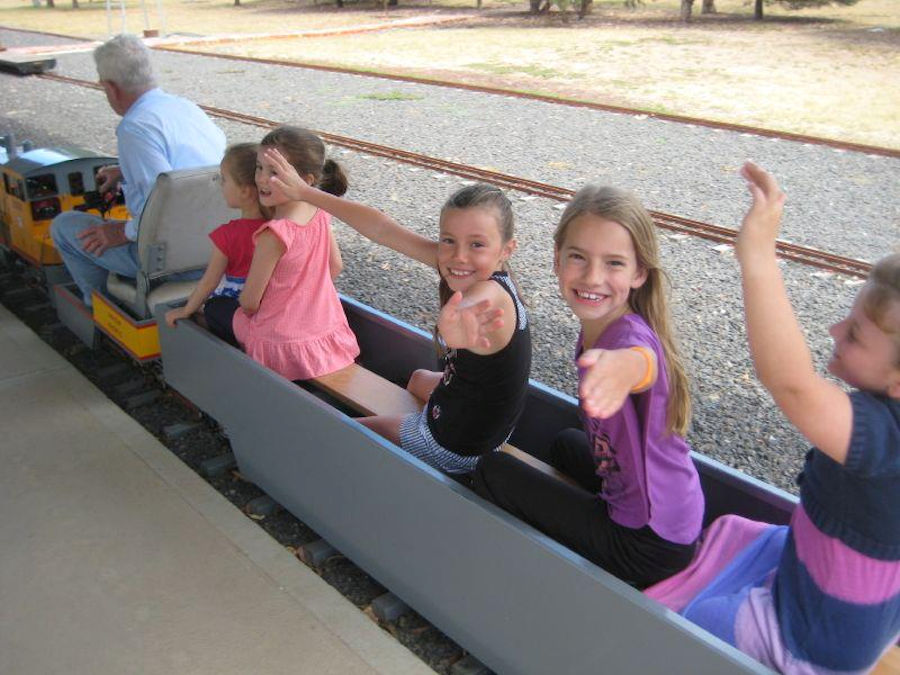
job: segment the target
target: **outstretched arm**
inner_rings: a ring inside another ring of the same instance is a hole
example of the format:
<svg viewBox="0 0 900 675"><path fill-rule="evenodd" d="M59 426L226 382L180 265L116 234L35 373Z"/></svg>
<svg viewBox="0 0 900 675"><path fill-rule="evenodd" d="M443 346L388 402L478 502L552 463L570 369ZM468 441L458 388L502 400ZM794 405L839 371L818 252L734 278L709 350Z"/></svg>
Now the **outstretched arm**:
<svg viewBox="0 0 900 675"><path fill-rule="evenodd" d="M584 352L578 360L578 365L586 370L579 383L579 396L582 408L589 416L603 419L607 419L619 411L630 393L642 392L653 386L657 377L657 366L655 354L645 347L609 350L605 349L591 349Z"/></svg>
<svg viewBox="0 0 900 675"><path fill-rule="evenodd" d="M809 350L788 299L780 270L777 264L775 242L779 229L785 196L772 176L756 165L748 162L741 170L741 175L747 180L753 202L744 219L736 244L736 251L741 268L748 338L752 356L758 377L787 417L808 440L836 461L843 464L846 459L852 430L852 406L848 395L842 389L816 373Z"/></svg>
<svg viewBox="0 0 900 675"><path fill-rule="evenodd" d="M332 214L371 240L433 267L437 264L437 242L430 240L407 229L382 212L371 207L323 192L307 184L297 173L293 166L273 147L266 151L266 157L277 168L277 175L270 180L290 199L307 202Z"/></svg>
<svg viewBox="0 0 900 675"><path fill-rule="evenodd" d="M228 260L224 253L214 245L211 257L206 269L194 290L189 297L186 304L182 307L170 310L165 315L165 321L169 327L175 327L175 321L189 317L200 308L203 303L218 285L227 267Z"/></svg>

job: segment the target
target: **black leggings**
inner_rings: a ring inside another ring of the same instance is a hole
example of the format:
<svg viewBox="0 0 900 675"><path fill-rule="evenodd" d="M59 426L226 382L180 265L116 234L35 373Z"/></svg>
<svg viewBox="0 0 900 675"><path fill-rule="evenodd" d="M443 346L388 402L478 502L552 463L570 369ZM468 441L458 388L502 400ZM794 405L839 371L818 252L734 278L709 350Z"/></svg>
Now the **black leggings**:
<svg viewBox="0 0 900 675"><path fill-rule="evenodd" d="M236 298L221 296L215 296L206 301L203 311L208 328L212 333L234 346L238 346L232 327L233 316L239 307L239 303Z"/></svg>
<svg viewBox="0 0 900 675"><path fill-rule="evenodd" d="M582 430L569 429L556 436L548 454L538 457L573 478L581 487L574 486L547 475L503 452L490 453L482 456L473 475L473 487L479 495L493 502L633 586L643 589L679 571L688 565L693 556L694 544L684 545L671 542L659 537L649 526L633 529L619 525L609 517L606 503L597 495L601 487L601 480L595 473L595 467L586 436Z"/></svg>

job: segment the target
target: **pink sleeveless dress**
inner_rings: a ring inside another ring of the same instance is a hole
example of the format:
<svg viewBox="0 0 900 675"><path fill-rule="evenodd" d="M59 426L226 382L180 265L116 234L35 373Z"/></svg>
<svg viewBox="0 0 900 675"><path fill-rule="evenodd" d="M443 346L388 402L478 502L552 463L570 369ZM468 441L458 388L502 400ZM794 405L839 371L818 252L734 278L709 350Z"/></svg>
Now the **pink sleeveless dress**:
<svg viewBox="0 0 900 675"><path fill-rule="evenodd" d="M268 229L280 239L287 248L275 267L257 312L250 317L240 308L234 315L233 328L236 338L252 358L290 380L304 380L333 372L351 364L360 351L354 334L350 329L329 272L330 234L329 225L332 216L319 209L309 222L303 226L286 219L268 221L254 233L254 243L260 233Z"/></svg>

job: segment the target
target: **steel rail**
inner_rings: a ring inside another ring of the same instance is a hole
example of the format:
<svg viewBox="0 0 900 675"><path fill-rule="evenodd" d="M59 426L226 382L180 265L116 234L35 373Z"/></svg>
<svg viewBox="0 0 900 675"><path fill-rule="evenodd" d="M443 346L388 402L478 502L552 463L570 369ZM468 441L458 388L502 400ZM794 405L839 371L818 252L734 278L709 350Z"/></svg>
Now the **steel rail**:
<svg viewBox="0 0 900 675"><path fill-rule="evenodd" d="M574 99L512 89L499 88L482 85L391 73L375 72L367 70L321 64L219 53L174 46L156 45L153 50L248 62L368 77L470 91L539 101L559 105L584 108L725 130L802 143L827 146L837 149L895 158L900 158L900 149L884 147L734 123L626 107L579 99Z"/></svg>
<svg viewBox="0 0 900 675"><path fill-rule="evenodd" d="M471 166L327 132L315 131L328 144L474 180L483 181L508 189L563 202L567 201L574 195L574 190L535 181L521 177ZM871 263L779 240L775 243L777 253L781 258L853 277L866 278L871 268ZM734 246L737 230L657 211L649 211L655 223L660 228ZM280 122L261 117L212 106L199 106L210 114L223 119L270 129L279 126ZM102 88L98 83L47 73L37 76L46 79L96 89Z"/></svg>

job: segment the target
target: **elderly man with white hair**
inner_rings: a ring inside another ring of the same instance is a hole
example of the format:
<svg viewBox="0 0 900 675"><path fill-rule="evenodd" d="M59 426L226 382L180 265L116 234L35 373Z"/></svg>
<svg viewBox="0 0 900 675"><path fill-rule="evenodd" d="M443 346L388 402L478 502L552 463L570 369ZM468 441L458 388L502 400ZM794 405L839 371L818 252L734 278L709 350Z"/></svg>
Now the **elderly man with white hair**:
<svg viewBox="0 0 900 675"><path fill-rule="evenodd" d="M132 218L126 222L105 220L94 215L76 211L65 212L54 219L51 226L52 238L65 264L82 293L86 304L90 305L92 289L103 289L109 271L128 277L136 277L138 269L137 244L138 218L159 174L166 171L220 163L225 147L225 135L197 105L183 98L166 93L156 86L149 58L149 51L137 36L118 35L96 48L94 55L99 78L111 107L122 119L117 127L119 166L107 167L98 172L98 189L102 192L113 190L120 184Z"/></svg>

